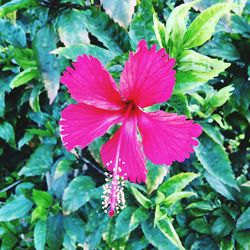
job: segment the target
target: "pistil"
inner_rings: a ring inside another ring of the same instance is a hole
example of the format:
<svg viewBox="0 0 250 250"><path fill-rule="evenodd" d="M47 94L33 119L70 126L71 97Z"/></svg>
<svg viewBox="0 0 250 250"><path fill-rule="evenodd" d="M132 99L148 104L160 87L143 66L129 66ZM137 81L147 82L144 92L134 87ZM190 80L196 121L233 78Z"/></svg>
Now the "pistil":
<svg viewBox="0 0 250 250"><path fill-rule="evenodd" d="M126 176L126 174L122 169L123 165L126 164L120 157L120 151L122 140L123 131L122 131L128 118L130 112L133 106L132 102L128 106L125 114L118 141L117 149L114 161L114 165L112 160L106 163L107 167L114 166L112 170L113 170L112 173L106 173L106 179L107 183L104 186L103 203L102 201L104 211L108 213L109 217L114 217L115 213L119 213L119 210L123 209L125 206L125 199L123 190L124 188L124 176Z"/></svg>

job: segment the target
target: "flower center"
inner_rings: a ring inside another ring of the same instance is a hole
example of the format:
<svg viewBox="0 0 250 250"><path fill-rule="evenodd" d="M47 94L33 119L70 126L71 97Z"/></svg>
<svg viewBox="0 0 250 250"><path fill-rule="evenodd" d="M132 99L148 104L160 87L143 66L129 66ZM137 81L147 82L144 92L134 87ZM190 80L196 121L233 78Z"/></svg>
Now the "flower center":
<svg viewBox="0 0 250 250"><path fill-rule="evenodd" d="M136 109L137 105L132 102L134 101L129 100L127 101L126 102L126 115L129 110L129 112Z"/></svg>

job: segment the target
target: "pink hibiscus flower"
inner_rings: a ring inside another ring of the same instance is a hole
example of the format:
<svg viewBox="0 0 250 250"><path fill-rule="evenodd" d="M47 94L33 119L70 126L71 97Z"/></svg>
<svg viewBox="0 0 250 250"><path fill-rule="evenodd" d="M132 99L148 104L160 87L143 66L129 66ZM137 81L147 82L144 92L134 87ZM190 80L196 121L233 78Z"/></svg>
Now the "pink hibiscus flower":
<svg viewBox="0 0 250 250"><path fill-rule="evenodd" d="M194 151L192 147L198 144L194 138L201 134L203 128L198 124L194 124L192 120L186 120L186 117L162 111L150 112L145 112L143 108L168 100L172 94L175 82L175 72L173 68L176 60L168 57L164 49L156 50L156 44L149 50L145 41L141 40L138 45L136 53L130 52L128 60L121 75L119 89L112 77L99 60L91 56L79 56L73 66L74 68L68 67L61 78L61 82L66 85L71 95L78 103L70 105L62 111L62 118L60 122L60 130L63 143L68 151L78 146L85 147L98 137L104 135L109 128L115 124L121 123L120 127L114 135L101 149L101 158L106 167L112 172L113 180L107 192L110 196L104 205L110 207L108 215L113 216L115 207L121 198L118 194L118 181L119 177L135 182L145 182L147 173L145 157L157 164L171 165L173 161L183 162Z"/></svg>

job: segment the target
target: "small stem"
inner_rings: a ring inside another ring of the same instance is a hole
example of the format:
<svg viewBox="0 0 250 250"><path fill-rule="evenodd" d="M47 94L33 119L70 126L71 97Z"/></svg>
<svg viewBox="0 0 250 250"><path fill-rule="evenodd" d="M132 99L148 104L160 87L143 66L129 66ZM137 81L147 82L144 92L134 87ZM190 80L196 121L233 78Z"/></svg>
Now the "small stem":
<svg viewBox="0 0 250 250"><path fill-rule="evenodd" d="M91 164L89 165L101 174L105 176L105 173L97 167L95 165Z"/></svg>
<svg viewBox="0 0 250 250"><path fill-rule="evenodd" d="M80 160L87 164L87 166L89 166L95 169L96 171L105 176L105 173L100 169L99 169L97 165L96 165L92 162L87 159L87 158L80 156Z"/></svg>
<svg viewBox="0 0 250 250"><path fill-rule="evenodd" d="M78 176L79 172L79 169L75 169L74 172L73 177L74 175L74 178Z"/></svg>
<svg viewBox="0 0 250 250"><path fill-rule="evenodd" d="M9 186L1 190L0 189L0 193L3 192L5 192L17 185L23 181L21 180L19 180L15 182Z"/></svg>
<svg viewBox="0 0 250 250"><path fill-rule="evenodd" d="M51 184L51 176L49 171L45 173L47 174L44 176L46 176L46 180L47 186L48 191L51 190L52 185Z"/></svg>

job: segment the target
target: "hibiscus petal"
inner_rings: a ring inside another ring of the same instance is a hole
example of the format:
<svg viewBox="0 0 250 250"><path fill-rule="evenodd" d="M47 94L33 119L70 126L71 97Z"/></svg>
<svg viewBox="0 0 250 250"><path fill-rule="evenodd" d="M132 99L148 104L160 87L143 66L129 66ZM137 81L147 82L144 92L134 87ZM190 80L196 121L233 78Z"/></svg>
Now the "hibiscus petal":
<svg viewBox="0 0 250 250"><path fill-rule="evenodd" d="M62 112L61 117L62 117L59 123L61 136L63 143L67 150L71 150L77 146L84 147L91 143L94 139L105 134L106 131L113 125L121 121L122 113L119 111L110 111L102 109L92 106L85 104L81 103L79 104L71 104L66 108Z"/></svg>
<svg viewBox="0 0 250 250"><path fill-rule="evenodd" d="M114 135L107 143L102 146L101 153L102 161L111 172L113 169L115 164L115 160L118 147L119 141L120 136L122 136L120 147L119 159L119 166L121 169L121 175L128 179L132 182L136 182L140 183L141 181L145 182L147 170L145 166L145 157L142 150L142 146L137 137L136 121L135 117L130 116L126 122L126 123L122 125Z"/></svg>
<svg viewBox="0 0 250 250"><path fill-rule="evenodd" d="M163 111L159 111L150 113L145 113L140 111L138 118L138 124L140 132L142 136L142 142L144 149L145 154L150 160L156 164L162 164L171 165L173 161L183 162L185 159L190 157L190 153L194 152L193 146L197 146L198 142L194 138L199 136L202 132L202 127L198 124L194 124L192 120L186 120L186 116L178 116L177 114L167 113Z"/></svg>
<svg viewBox="0 0 250 250"><path fill-rule="evenodd" d="M81 102L101 108L106 109L119 109L122 104L122 100L117 87L114 80L99 60L91 56L84 55L78 57L76 62L72 64L74 68L68 67L61 78L61 82L66 85L71 95L76 101Z"/></svg>
<svg viewBox="0 0 250 250"><path fill-rule="evenodd" d="M150 106L154 104L164 102L171 97L173 89L175 82L175 71L172 69L175 63L175 59L171 58L166 54L164 49L160 49L159 51L156 51L156 44L149 50L145 41L141 40L138 45L137 51L135 53L131 52L123 70L120 81L121 92L124 99L132 101L136 104L141 107L145 107Z"/></svg>

